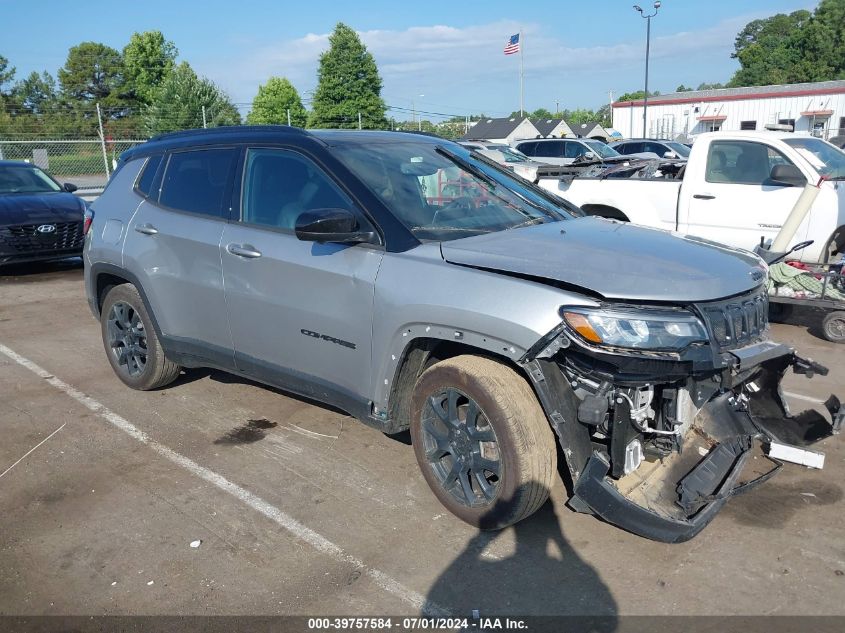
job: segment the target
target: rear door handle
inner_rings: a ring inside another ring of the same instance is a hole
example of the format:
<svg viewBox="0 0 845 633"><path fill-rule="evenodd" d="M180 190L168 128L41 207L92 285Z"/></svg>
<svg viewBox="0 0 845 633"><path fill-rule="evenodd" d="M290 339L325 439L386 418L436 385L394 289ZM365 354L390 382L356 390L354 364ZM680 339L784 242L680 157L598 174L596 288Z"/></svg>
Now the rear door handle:
<svg viewBox="0 0 845 633"><path fill-rule="evenodd" d="M694 194L692 198L706 200L711 200L715 198L715 196L711 194Z"/></svg>
<svg viewBox="0 0 845 633"><path fill-rule="evenodd" d="M152 225L148 223L143 224L134 226L135 231L145 235L154 235L158 233L158 230Z"/></svg>
<svg viewBox="0 0 845 633"><path fill-rule="evenodd" d="M226 248L229 253L240 257L249 258L259 258L263 254L250 244L228 244Z"/></svg>

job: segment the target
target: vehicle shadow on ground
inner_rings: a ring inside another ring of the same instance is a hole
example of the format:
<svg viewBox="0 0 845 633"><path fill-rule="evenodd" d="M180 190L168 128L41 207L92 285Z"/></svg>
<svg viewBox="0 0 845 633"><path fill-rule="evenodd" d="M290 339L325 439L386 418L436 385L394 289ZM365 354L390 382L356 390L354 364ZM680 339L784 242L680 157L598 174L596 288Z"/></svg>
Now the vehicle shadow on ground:
<svg viewBox="0 0 845 633"><path fill-rule="evenodd" d="M804 329L811 335L823 341L828 341L824 334L822 324L827 313L825 310L808 306L790 305L780 313L776 311L770 314L770 320L774 323L779 323L799 327Z"/></svg>
<svg viewBox="0 0 845 633"><path fill-rule="evenodd" d="M615 631L617 624L617 603L596 571L578 555L562 533L553 500L549 500L537 513L509 528L496 532L478 530L464 549L438 577L427 596L429 604L441 607L456 617L470 617L469 631L484 630L482 621L472 625L475 610L480 618L539 616L573 616L571 621L532 622L530 630L545 630L541 625L547 624L551 630Z"/></svg>
<svg viewBox="0 0 845 633"><path fill-rule="evenodd" d="M83 268L83 261L81 257L75 257L56 261L7 264L0 267L0 281L13 281L17 278L26 278L27 282L46 280L54 276L52 273L63 273L71 271L78 271L81 275ZM43 279L38 279L39 276L43 276Z"/></svg>
<svg viewBox="0 0 845 633"><path fill-rule="evenodd" d="M251 385L302 403L314 406L346 416L351 416L348 412L320 401L311 399L246 377L219 370L207 368L185 368L177 379L162 389L167 389L188 384L206 378L222 384L236 384Z"/></svg>

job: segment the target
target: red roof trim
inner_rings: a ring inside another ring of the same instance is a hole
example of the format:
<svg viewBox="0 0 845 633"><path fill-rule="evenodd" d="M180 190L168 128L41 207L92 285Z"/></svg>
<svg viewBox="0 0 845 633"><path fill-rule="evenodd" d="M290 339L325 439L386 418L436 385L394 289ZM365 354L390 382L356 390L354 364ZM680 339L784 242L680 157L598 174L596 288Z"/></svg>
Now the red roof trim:
<svg viewBox="0 0 845 633"><path fill-rule="evenodd" d="M700 121L723 121L727 119L727 115L709 115L707 116L702 116L697 119Z"/></svg>
<svg viewBox="0 0 845 633"><path fill-rule="evenodd" d="M649 99L648 105L691 104L706 102L737 101L753 99L765 99L804 96L838 94L845 94L845 86L827 89L811 89L766 93L750 93L735 95L711 96L687 98L668 98L654 97ZM612 103L612 107L617 108L643 106L643 100L619 102Z"/></svg>
<svg viewBox="0 0 845 633"><path fill-rule="evenodd" d="M809 111L800 112L801 116L810 117L828 117L833 115L833 110L813 110Z"/></svg>

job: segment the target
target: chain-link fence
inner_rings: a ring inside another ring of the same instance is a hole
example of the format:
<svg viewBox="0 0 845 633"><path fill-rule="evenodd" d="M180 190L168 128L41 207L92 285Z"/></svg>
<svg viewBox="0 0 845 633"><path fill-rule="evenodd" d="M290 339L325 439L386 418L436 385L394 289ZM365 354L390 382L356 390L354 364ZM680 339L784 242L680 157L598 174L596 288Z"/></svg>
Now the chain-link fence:
<svg viewBox="0 0 845 633"><path fill-rule="evenodd" d="M78 186L81 192L101 190L106 184L120 154L124 151L144 141L135 139L127 140L50 140L46 139L32 140L10 140L0 139L0 160L23 160L39 166L61 182L70 182Z"/></svg>

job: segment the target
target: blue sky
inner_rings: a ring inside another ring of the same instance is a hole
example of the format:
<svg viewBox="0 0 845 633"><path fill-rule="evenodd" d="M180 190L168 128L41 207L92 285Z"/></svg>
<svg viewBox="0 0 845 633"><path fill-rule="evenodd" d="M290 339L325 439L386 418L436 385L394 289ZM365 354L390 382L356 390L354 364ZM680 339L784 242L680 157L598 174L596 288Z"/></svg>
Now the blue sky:
<svg viewBox="0 0 845 633"><path fill-rule="evenodd" d="M484 2L365 0L354 2L246 0L242 2L157 0L106 3L77 0L71 5L53 0L27 2L0 0L3 27L0 51L18 70L18 78L34 70L55 72L64 62L69 46L91 39L121 49L134 31L158 29L177 45L181 58L222 87L238 104L249 104L261 82L271 75L288 76L306 100L316 84L317 60L335 23L341 20L356 29L377 60L384 82L383 95L388 104L442 113L503 115L519 107L518 56L503 56L502 49L509 35L520 30L524 33L525 103L527 110L539 107L595 108L606 102L611 89L617 95L643 87L645 22L633 9L631 0L608 0L589 2L488 0ZM751 19L816 6L805 0L706 0L666 0L652 24L650 87L667 93L679 85L728 80L738 65L730 58L736 33ZM396 119L411 118L396 110Z"/></svg>

